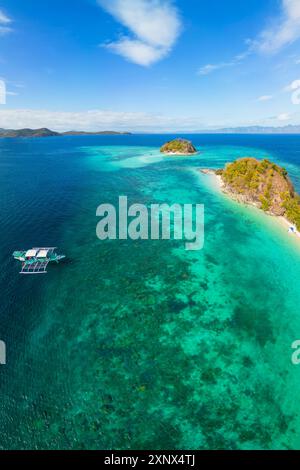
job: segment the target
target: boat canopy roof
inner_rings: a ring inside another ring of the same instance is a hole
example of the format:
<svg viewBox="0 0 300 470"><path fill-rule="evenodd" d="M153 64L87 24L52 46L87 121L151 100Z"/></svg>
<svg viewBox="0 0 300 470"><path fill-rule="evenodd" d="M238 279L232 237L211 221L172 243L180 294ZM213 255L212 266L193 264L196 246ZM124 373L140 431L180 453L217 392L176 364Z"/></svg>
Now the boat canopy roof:
<svg viewBox="0 0 300 470"><path fill-rule="evenodd" d="M37 250L33 249L30 250L29 250L25 253L25 257L35 257L37 253Z"/></svg>
<svg viewBox="0 0 300 470"><path fill-rule="evenodd" d="M38 253L36 257L39 258L46 258L48 253L48 250L44 249L41 249Z"/></svg>

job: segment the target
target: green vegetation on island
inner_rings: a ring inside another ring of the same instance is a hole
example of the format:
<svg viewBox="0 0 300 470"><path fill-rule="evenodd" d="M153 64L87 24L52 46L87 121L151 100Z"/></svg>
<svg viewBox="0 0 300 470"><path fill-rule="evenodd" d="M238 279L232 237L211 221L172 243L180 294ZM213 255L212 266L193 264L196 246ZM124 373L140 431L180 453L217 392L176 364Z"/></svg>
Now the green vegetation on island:
<svg viewBox="0 0 300 470"><path fill-rule="evenodd" d="M23 129L6 129L0 128L0 138L21 138L44 137L54 137L67 135L65 136L89 135L130 135L129 132L105 131L92 132L82 131L69 131L60 133L60 132L53 131L47 128L31 129L27 128Z"/></svg>
<svg viewBox="0 0 300 470"><path fill-rule="evenodd" d="M52 131L47 128L43 128L35 129L23 128L25 129L17 129L19 130L11 129L0 129L0 138L16 138L23 137L21 138L36 137L48 137L57 136L61 135L58 132Z"/></svg>
<svg viewBox="0 0 300 470"><path fill-rule="evenodd" d="M296 193L292 183L289 178L286 169L275 164L266 159L260 161L254 158L247 157L239 159L232 163L226 165L225 170L217 170L216 173L220 175L224 185L223 189L233 197L241 202L255 205L267 213L277 216L283 216L291 222L295 224L298 230L300 230L300 196Z"/></svg>
<svg viewBox="0 0 300 470"><path fill-rule="evenodd" d="M189 155L197 153L197 149L195 148L191 142L185 139L178 138L168 142L161 147L160 151L161 153L177 155Z"/></svg>

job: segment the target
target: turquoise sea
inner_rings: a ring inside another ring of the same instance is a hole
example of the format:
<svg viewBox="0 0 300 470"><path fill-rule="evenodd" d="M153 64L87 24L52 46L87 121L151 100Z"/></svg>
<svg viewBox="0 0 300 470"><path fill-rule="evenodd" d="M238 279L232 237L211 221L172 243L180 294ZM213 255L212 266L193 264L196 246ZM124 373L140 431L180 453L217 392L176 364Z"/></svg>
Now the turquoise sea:
<svg viewBox="0 0 300 470"><path fill-rule="evenodd" d="M1 220L0 243L1 268L0 275L0 338L7 344L7 364L0 366L0 449L300 449L300 367L291 363L291 343L300 337L300 244L272 219L252 208L243 207L221 195L208 178L196 170L200 167L221 167L227 162L242 156L268 157L287 168L296 187L300 193L300 136L202 135L188 136L201 152L194 157L161 157L159 146L174 136L158 135L93 136L0 140L0 208ZM199 203L205 205L205 246L200 252L185 251L183 241L100 241L96 236L96 208L102 203L117 204L119 195L127 195L130 203ZM57 246L68 258L58 266L49 266L47 275L22 277L11 253L15 250L33 246Z"/></svg>

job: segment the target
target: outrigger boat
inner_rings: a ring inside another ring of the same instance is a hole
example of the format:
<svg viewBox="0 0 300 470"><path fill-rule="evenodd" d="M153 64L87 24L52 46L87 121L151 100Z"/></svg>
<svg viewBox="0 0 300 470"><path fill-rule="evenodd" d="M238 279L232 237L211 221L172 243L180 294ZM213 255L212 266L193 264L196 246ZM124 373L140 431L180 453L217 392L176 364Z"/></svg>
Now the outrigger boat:
<svg viewBox="0 0 300 470"><path fill-rule="evenodd" d="M19 274L37 274L46 273L46 270L48 263L53 262L57 263L65 257L64 255L59 255L54 251L57 247L41 247L37 248L33 248L29 250L25 251L17 251L13 252L13 258L21 262L22 262L22 268Z"/></svg>

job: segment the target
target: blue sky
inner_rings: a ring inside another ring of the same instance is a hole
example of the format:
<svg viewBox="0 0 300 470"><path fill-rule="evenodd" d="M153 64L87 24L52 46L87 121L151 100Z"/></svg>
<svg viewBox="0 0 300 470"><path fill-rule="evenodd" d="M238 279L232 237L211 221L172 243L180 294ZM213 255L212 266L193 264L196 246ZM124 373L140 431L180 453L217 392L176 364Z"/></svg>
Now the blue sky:
<svg viewBox="0 0 300 470"><path fill-rule="evenodd" d="M0 0L0 76L5 80L8 92L6 104L0 105L0 127L36 127L45 126L59 130L72 129L101 130L108 129L155 132L176 131L193 131L218 127L253 125L279 126L300 123L300 0L79 0Z"/></svg>

